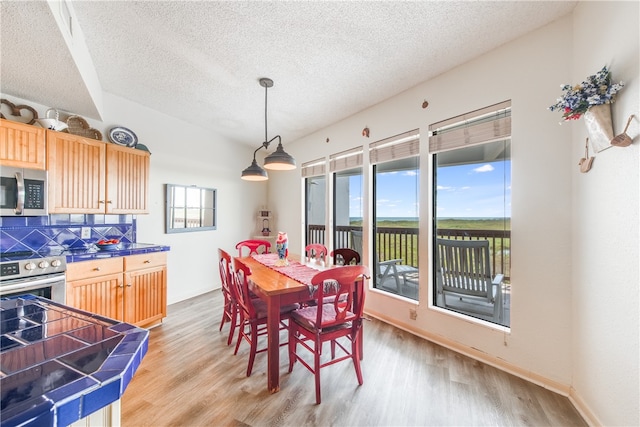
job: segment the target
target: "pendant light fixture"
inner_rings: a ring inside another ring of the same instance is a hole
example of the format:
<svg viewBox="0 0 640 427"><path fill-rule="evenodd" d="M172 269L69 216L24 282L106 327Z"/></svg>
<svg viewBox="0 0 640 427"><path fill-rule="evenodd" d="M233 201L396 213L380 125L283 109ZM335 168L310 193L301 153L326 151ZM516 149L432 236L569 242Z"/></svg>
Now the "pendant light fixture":
<svg viewBox="0 0 640 427"><path fill-rule="evenodd" d="M267 124L267 94L268 88L273 86L273 81L268 78L261 78L258 83L265 88L265 137L264 141L254 152L252 164L242 172L241 179L252 181L263 181L268 179L267 172L256 163L256 153L262 148L268 149L270 143L277 139L278 145L275 152L269 155L265 158L264 167L271 170L292 170L296 168L296 163L294 158L284 151L281 141L280 135L276 135L273 139L268 140Z"/></svg>

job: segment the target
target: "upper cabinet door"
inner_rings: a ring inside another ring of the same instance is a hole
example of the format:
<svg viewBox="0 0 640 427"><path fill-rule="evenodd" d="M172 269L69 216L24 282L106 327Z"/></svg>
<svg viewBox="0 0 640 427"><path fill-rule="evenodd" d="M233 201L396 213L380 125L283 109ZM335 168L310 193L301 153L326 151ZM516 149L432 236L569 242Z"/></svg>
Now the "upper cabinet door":
<svg viewBox="0 0 640 427"><path fill-rule="evenodd" d="M98 213L105 213L107 201L105 197L106 179L105 165L106 161L106 146L104 142L85 138L75 135L47 130L47 169L49 173L48 197L49 201L49 213L81 213L85 214Z"/></svg>
<svg viewBox="0 0 640 427"><path fill-rule="evenodd" d="M111 144L107 144L107 155L106 168L107 172L106 207L106 214L148 214L148 200L150 157L149 152Z"/></svg>
<svg viewBox="0 0 640 427"><path fill-rule="evenodd" d="M46 166L45 143L45 129L36 126L0 119L0 164L7 166L19 167L45 170Z"/></svg>

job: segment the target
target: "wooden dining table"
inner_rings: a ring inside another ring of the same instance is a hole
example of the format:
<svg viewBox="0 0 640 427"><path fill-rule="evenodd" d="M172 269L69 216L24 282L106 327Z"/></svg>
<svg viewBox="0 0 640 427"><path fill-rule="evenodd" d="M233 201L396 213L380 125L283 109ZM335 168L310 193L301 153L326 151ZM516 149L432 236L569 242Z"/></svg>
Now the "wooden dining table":
<svg viewBox="0 0 640 427"><path fill-rule="evenodd" d="M250 289L267 304L267 333L268 345L267 349L268 359L267 385L270 392L275 393L279 391L279 379L280 363L279 358L280 344L279 340L280 330L280 306L307 301L311 298L308 285L285 275L276 268L269 267L250 256L236 258L252 269L249 278ZM322 264L302 262L305 266L320 271L326 268ZM293 262L300 262L300 256L291 255L287 258Z"/></svg>

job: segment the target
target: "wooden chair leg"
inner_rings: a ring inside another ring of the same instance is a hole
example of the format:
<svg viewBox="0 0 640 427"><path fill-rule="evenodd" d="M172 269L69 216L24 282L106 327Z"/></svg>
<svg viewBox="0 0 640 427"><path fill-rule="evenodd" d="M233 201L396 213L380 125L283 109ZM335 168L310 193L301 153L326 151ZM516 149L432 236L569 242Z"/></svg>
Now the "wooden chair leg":
<svg viewBox="0 0 640 427"><path fill-rule="evenodd" d="M225 298L225 302L224 303L222 317L221 322L219 327L219 331L221 331L228 317L228 311L230 302Z"/></svg>
<svg viewBox="0 0 640 427"><path fill-rule="evenodd" d="M250 349L249 360L247 370L247 377L251 376L252 369L254 362L257 350L257 336L258 332L256 323L252 323L250 329L251 329L250 340Z"/></svg>
<svg viewBox="0 0 640 427"><path fill-rule="evenodd" d="M295 364L296 360L297 338L296 334L292 328L290 322L289 331L288 342L289 364L289 368L288 372L291 373Z"/></svg>
<svg viewBox="0 0 640 427"><path fill-rule="evenodd" d="M352 357L357 376L358 382L361 386L363 383L363 379L360 362L361 359L360 354L360 336L357 332L353 338L352 336Z"/></svg>
<svg viewBox="0 0 640 427"><path fill-rule="evenodd" d="M238 314L236 305L232 305L231 310L230 329L228 338L227 343L227 345L231 345L233 338L236 326L237 326Z"/></svg>
<svg viewBox="0 0 640 427"><path fill-rule="evenodd" d="M315 342L314 361L314 374L315 378L316 398L316 403L319 404L321 403L321 399L320 368L320 350L323 343Z"/></svg>
<svg viewBox="0 0 640 427"><path fill-rule="evenodd" d="M236 355L243 337L246 325L245 324L245 320L243 316L241 314L240 319L240 321L238 325L238 332L237 341L234 352L234 355Z"/></svg>

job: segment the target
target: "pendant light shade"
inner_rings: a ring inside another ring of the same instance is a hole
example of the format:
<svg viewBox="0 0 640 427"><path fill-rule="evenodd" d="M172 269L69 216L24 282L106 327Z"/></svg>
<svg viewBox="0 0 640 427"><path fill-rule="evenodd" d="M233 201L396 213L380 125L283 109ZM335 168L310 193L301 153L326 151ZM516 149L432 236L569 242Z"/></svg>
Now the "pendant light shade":
<svg viewBox="0 0 640 427"><path fill-rule="evenodd" d="M251 165L242 171L242 176L240 177L244 180L253 181L266 181L268 178L267 172L259 166L254 158Z"/></svg>
<svg viewBox="0 0 640 427"><path fill-rule="evenodd" d="M273 139L268 140L267 124L267 92L268 88L273 86L273 80L266 78L261 78L258 83L265 88L265 141L254 152L254 157L251 165L242 172L241 179L251 181L263 181L268 179L267 172L256 163L256 152L262 148L268 149L270 143L277 139L278 143L276 150L265 158L264 167L270 170L292 170L296 168L296 161L292 156L285 152L282 144L280 135L276 135Z"/></svg>
<svg viewBox="0 0 640 427"><path fill-rule="evenodd" d="M284 151L283 147L281 142L279 142L276 151L266 157L264 163L264 168L271 170L292 170L296 168L296 163L294 158Z"/></svg>

